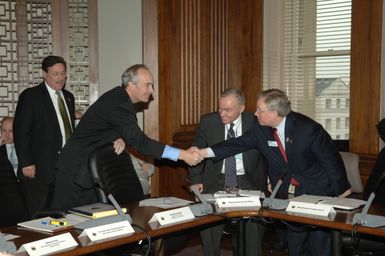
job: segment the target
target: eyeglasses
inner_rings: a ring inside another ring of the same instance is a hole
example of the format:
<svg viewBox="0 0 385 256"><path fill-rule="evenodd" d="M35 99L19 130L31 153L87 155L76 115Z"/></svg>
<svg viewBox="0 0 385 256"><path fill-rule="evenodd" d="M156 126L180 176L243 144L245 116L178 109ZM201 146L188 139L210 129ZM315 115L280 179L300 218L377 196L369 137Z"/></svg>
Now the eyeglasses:
<svg viewBox="0 0 385 256"><path fill-rule="evenodd" d="M256 112L259 114L266 112L270 112L271 110L266 109L268 110L262 110L258 108L256 108Z"/></svg>

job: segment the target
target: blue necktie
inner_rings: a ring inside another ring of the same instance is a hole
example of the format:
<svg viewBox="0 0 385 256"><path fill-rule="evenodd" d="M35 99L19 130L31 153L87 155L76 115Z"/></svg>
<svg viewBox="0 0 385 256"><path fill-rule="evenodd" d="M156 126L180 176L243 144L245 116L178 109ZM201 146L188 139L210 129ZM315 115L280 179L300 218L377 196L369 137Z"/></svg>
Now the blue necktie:
<svg viewBox="0 0 385 256"><path fill-rule="evenodd" d="M236 166L236 161L235 156L231 156L225 159L225 188L228 189L233 189L237 187L237 183ZM227 139L234 138L235 138L235 133L233 128L234 124L235 123L231 123L230 126L229 131L228 129Z"/></svg>
<svg viewBox="0 0 385 256"><path fill-rule="evenodd" d="M18 165L18 161L15 148L14 145L11 145L10 150L11 150L10 153L10 159L9 159L12 165L14 170L15 170L16 173L17 171Z"/></svg>

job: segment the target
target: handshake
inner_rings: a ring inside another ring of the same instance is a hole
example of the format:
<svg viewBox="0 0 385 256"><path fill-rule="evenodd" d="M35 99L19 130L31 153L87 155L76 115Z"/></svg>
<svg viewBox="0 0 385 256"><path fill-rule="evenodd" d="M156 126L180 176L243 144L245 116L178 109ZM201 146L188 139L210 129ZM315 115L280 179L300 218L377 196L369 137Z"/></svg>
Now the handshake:
<svg viewBox="0 0 385 256"><path fill-rule="evenodd" d="M186 150L181 150L180 154L179 159L182 160L188 164L188 165L193 166L198 164L203 161L206 156L207 158L207 148L199 149L197 147L193 146Z"/></svg>

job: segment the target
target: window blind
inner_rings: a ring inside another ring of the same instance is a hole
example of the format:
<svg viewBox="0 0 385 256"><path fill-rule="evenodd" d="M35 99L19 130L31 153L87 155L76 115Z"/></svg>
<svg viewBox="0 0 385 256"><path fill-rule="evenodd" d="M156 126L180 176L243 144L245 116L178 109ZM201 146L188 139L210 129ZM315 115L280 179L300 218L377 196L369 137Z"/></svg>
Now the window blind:
<svg viewBox="0 0 385 256"><path fill-rule="evenodd" d="M264 40L263 89L274 88L279 88L286 91L292 104L292 110L308 115L323 125L324 127L334 139L349 139L349 123L341 120L349 120L350 70L351 0L270 0L265 2Z"/></svg>

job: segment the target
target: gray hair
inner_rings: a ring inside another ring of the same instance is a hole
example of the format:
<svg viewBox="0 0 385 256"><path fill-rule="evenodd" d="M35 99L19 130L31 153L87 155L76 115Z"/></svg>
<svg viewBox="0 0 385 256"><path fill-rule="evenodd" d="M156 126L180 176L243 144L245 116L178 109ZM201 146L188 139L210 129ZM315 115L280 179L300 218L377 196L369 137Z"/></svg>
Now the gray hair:
<svg viewBox="0 0 385 256"><path fill-rule="evenodd" d="M127 87L129 82L131 82L135 84L139 81L138 76L138 70L141 69L142 69L150 71L148 67L146 65L142 64L136 64L130 67L125 70L121 77L122 81L122 87L126 88Z"/></svg>
<svg viewBox="0 0 385 256"><path fill-rule="evenodd" d="M220 96L221 98L226 97L232 95L234 95L237 99L239 104L241 105L245 104L245 98L241 90L237 88L227 88L222 92Z"/></svg>
<svg viewBox="0 0 385 256"><path fill-rule="evenodd" d="M258 95L257 100L262 99L267 106L268 110L272 111L276 111L278 112L278 116L283 117L287 116L291 111L291 104L286 94L286 93L281 90L277 89L269 89L262 92Z"/></svg>

